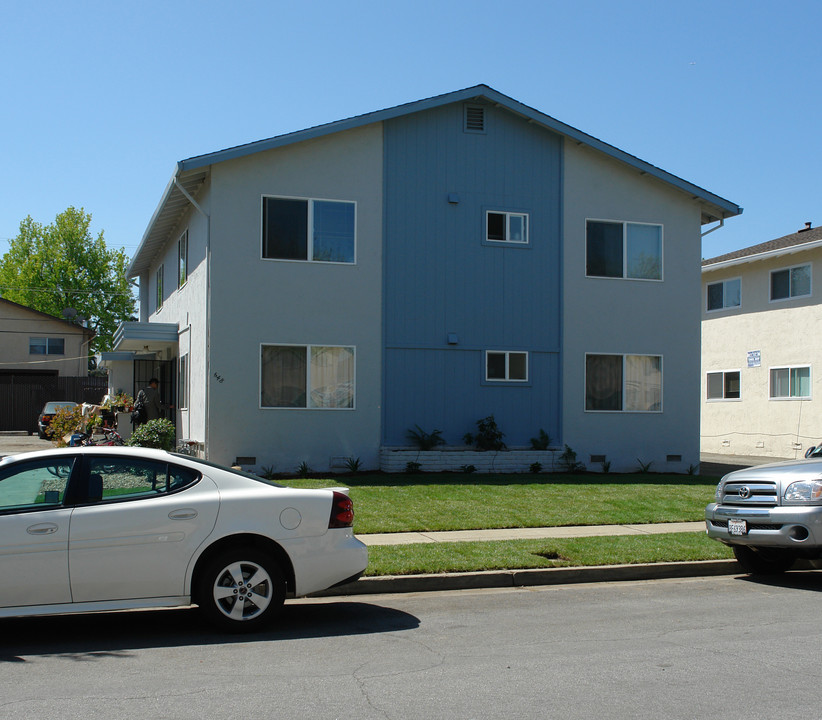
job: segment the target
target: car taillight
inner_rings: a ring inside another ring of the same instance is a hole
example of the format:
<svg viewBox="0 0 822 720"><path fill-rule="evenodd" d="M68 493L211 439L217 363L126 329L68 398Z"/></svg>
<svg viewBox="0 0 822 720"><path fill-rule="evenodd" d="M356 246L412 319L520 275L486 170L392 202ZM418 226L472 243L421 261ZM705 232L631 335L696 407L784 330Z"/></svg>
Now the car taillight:
<svg viewBox="0 0 822 720"><path fill-rule="evenodd" d="M332 506L329 522L329 528L340 528L351 527L354 521L353 502L348 496L335 490L333 493Z"/></svg>

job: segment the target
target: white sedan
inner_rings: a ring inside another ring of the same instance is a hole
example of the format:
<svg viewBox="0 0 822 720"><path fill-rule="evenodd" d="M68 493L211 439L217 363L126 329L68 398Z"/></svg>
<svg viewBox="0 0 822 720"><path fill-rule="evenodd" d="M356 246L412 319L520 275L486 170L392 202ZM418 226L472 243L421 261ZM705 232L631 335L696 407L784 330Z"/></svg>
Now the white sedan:
<svg viewBox="0 0 822 720"><path fill-rule="evenodd" d="M157 450L123 447L77 447L8 456L0 462L0 617L174 606L197 604L210 620L225 628L240 631L257 629L275 618L286 596L301 596L357 579L367 566L367 549L353 534L353 505L344 488L309 490L287 488L198 459Z"/></svg>

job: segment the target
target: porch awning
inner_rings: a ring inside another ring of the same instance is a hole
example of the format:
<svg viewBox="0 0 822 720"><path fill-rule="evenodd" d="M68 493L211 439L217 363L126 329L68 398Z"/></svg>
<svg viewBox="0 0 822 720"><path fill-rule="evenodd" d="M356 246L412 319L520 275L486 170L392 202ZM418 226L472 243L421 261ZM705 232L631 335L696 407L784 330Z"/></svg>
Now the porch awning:
<svg viewBox="0 0 822 720"><path fill-rule="evenodd" d="M120 325L115 333L113 347L114 351L129 351L137 353L152 353L161 352L167 349L176 350L178 343L178 324L168 323L142 322L125 322Z"/></svg>

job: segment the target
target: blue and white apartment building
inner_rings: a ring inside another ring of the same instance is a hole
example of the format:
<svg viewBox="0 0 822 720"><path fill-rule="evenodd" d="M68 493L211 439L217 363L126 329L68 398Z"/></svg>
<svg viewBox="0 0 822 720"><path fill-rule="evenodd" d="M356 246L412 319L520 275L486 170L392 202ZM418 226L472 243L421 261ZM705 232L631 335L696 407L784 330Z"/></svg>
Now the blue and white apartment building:
<svg viewBox="0 0 822 720"><path fill-rule="evenodd" d="M493 414L509 448L525 447L544 428L557 448L568 444L591 469L631 470L640 459L661 470L683 471L699 461L700 391L700 269L702 228L740 213L739 206L486 87L480 86L181 161L166 188L128 271L140 281L140 321L121 326L115 351L106 355L113 385L131 389L160 372L168 401L175 401L178 436L195 440L209 460L288 472L304 462L317 471L341 467L345 458L359 458L364 469L385 466L392 450L408 446L408 429L440 430L448 446L460 446L479 420Z"/></svg>

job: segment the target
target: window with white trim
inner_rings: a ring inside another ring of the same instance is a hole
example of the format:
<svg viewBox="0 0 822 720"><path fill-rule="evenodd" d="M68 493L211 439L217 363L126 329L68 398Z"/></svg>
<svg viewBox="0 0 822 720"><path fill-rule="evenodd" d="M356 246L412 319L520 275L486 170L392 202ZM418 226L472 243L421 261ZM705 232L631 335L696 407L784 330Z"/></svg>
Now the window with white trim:
<svg viewBox="0 0 822 720"><path fill-rule="evenodd" d="M733 308L741 307L741 278L731 279L707 284L707 312Z"/></svg>
<svg viewBox="0 0 822 720"><path fill-rule="evenodd" d="M652 355L586 354L585 383L585 411L618 412L662 412L662 357Z"/></svg>
<svg viewBox="0 0 822 720"><path fill-rule="evenodd" d="M770 368L770 399L811 398L811 366L795 366L791 367Z"/></svg>
<svg viewBox="0 0 822 720"><path fill-rule="evenodd" d="M186 230L180 237L178 241L178 288L182 288L185 283L186 283L188 275L187 270L188 248L188 230Z"/></svg>
<svg viewBox="0 0 822 720"><path fill-rule="evenodd" d="M34 337L29 338L29 353L33 355L65 355L65 338Z"/></svg>
<svg viewBox="0 0 822 720"><path fill-rule="evenodd" d="M339 263L356 263L356 206L354 202L264 196L262 200L262 258L269 259Z"/></svg>
<svg viewBox="0 0 822 720"><path fill-rule="evenodd" d="M161 264L156 273L156 309L158 310L162 308L164 299L164 290L163 286L164 276L164 265Z"/></svg>
<svg viewBox="0 0 822 720"><path fill-rule="evenodd" d="M741 399L741 374L739 370L725 371L711 372L707 373L707 400L736 400Z"/></svg>
<svg viewBox="0 0 822 720"><path fill-rule="evenodd" d="M811 295L811 264L805 264L770 272L770 301L776 301Z"/></svg>
<svg viewBox="0 0 822 720"><path fill-rule="evenodd" d="M517 244L528 244L528 214L524 213L493 211L486 211L486 239L490 242L499 242Z"/></svg>
<svg viewBox="0 0 822 720"><path fill-rule="evenodd" d="M528 353L517 351L486 351L486 381L527 382L528 378Z"/></svg>
<svg viewBox="0 0 822 720"><path fill-rule="evenodd" d="M628 222L592 220L586 220L586 276L591 277L599 277L648 280L662 280L663 258L662 225Z"/></svg>
<svg viewBox="0 0 822 720"><path fill-rule="evenodd" d="M261 408L348 409L354 409L355 348L343 346L297 345L261 345Z"/></svg>

